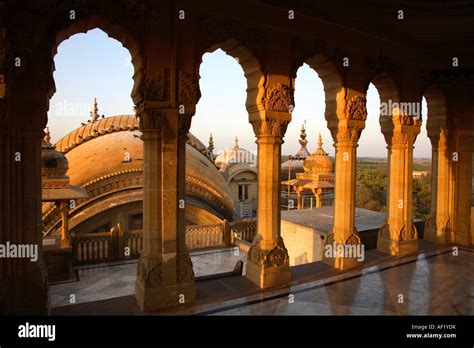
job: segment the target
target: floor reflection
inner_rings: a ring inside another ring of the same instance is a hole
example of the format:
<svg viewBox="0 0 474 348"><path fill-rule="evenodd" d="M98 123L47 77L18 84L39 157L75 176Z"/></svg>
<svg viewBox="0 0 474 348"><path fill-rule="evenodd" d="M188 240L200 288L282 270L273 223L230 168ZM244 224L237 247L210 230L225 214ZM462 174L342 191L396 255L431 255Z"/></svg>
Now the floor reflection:
<svg viewBox="0 0 474 348"><path fill-rule="evenodd" d="M254 304L242 305L241 307L214 313L220 315L380 315L473 315L474 276L473 278L474 255L466 251L460 251L458 256L448 253L431 257L358 277L294 294L294 302L285 297Z"/></svg>

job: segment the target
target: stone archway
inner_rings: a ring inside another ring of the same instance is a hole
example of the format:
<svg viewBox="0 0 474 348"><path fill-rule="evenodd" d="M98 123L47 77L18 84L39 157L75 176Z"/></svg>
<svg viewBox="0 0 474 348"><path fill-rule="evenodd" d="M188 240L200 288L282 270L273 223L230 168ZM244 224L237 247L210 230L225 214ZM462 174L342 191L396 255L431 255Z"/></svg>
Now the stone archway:
<svg viewBox="0 0 474 348"><path fill-rule="evenodd" d="M120 42L129 52L131 56L131 61L134 68L133 81L134 79L134 85L131 92L131 98L136 104L141 100L140 95L140 90L142 81L144 66L144 59L142 55L142 49L139 42L132 33L131 33L124 27L112 22L104 16L92 15L85 18L73 22L67 26L59 29L53 40L53 44L51 50L51 60L53 60L57 52L57 49L61 43L76 34L82 33L86 33L90 30L97 28L105 32L110 37ZM48 98L51 98L55 91L54 84L48 91ZM50 74L52 76L55 69L53 61L51 63Z"/></svg>
<svg viewBox="0 0 474 348"><path fill-rule="evenodd" d="M202 50L198 53L201 58L200 61L201 63L203 54L213 52L218 49L222 49L227 54L233 57L237 61L244 71L244 75L247 81L247 92L246 107L249 115L260 110L264 109L262 102L265 92L265 76L262 71L261 64L251 50L237 40L235 39L229 39L224 41L212 44L212 45Z"/></svg>

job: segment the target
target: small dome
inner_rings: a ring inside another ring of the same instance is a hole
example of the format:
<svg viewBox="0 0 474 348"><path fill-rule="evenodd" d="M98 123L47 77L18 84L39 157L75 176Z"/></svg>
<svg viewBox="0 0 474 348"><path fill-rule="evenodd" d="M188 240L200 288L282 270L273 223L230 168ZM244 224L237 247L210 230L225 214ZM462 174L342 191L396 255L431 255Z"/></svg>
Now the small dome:
<svg viewBox="0 0 474 348"><path fill-rule="evenodd" d="M227 149L216 157L215 162L216 166L222 169L224 169L234 164L248 163L252 164L256 162L256 156L249 151L245 149L239 147L237 136L235 140L235 145L232 149Z"/></svg>
<svg viewBox="0 0 474 348"><path fill-rule="evenodd" d="M43 179L67 179L66 173L68 169L68 161L65 155L59 151L55 150L54 146L50 142L50 136L49 129L45 129L45 136L42 142L41 163L42 171L42 175Z"/></svg>
<svg viewBox="0 0 474 348"><path fill-rule="evenodd" d="M305 159L303 166L306 173L311 173L315 174L324 173L334 173L334 162L329 156L329 154L324 151L322 147L322 140L321 135L319 135L318 148L313 154Z"/></svg>

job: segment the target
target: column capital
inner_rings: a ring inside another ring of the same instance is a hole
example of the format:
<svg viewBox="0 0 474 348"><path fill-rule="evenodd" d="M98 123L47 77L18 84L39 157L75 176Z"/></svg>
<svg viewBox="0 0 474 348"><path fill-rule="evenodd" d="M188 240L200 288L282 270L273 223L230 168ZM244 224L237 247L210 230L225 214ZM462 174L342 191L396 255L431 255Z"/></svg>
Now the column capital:
<svg viewBox="0 0 474 348"><path fill-rule="evenodd" d="M139 127L141 131L154 131L158 132L162 131L163 127L163 114L160 109L150 107L145 103L141 103L135 106L136 117L139 119Z"/></svg>
<svg viewBox="0 0 474 348"><path fill-rule="evenodd" d="M398 146L409 146L410 142L413 144L417 136L420 132L421 128L421 118L417 116L413 115L397 115L390 117L383 117L380 122L381 126L382 132L389 147Z"/></svg>
<svg viewBox="0 0 474 348"><path fill-rule="evenodd" d="M191 126L191 124L193 113L186 113L182 114L178 114L178 133L179 137L183 138L184 137L187 139L188 134Z"/></svg>
<svg viewBox="0 0 474 348"><path fill-rule="evenodd" d="M251 122L255 134L260 140L260 137L270 137L283 138L286 132L287 127L290 121L286 119L275 119L267 118L265 119L258 119Z"/></svg>
<svg viewBox="0 0 474 348"><path fill-rule="evenodd" d="M347 146L347 145L356 147L362 131L366 125L364 121L345 120L341 120L336 128L331 130L332 135L335 142L335 146L337 147L342 145Z"/></svg>

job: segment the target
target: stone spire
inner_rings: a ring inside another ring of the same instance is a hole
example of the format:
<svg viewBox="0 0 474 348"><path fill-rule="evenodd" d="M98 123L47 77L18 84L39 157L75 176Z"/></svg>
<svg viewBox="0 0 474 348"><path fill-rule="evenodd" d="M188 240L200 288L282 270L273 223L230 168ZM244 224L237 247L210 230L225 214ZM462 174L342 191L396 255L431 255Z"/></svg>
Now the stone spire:
<svg viewBox="0 0 474 348"><path fill-rule="evenodd" d="M211 155L213 155L214 146L212 133L210 133L210 135L208 143L208 149Z"/></svg>
<svg viewBox="0 0 474 348"><path fill-rule="evenodd" d="M300 138L299 142L302 148L306 148L308 141L306 140L307 134L306 136L306 131L303 123L301 130L300 137Z"/></svg>
<svg viewBox="0 0 474 348"><path fill-rule="evenodd" d="M96 98L94 98L92 109L92 111L90 113L91 121L94 122L98 120L99 118L98 110L98 106Z"/></svg>
<svg viewBox="0 0 474 348"><path fill-rule="evenodd" d="M307 142L306 138L307 136L306 134L306 130L304 124L303 124L301 129L299 142L301 146L301 147L297 153L296 152L295 157L304 158L305 158L311 155L307 149L308 140Z"/></svg>
<svg viewBox="0 0 474 348"><path fill-rule="evenodd" d="M318 140L318 147L314 154L317 155L323 155L325 156L329 154L327 153L326 153L322 147L323 144L322 139L321 133L319 133Z"/></svg>

